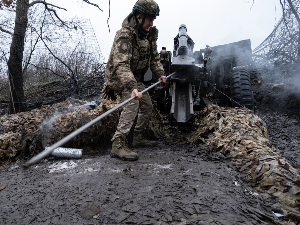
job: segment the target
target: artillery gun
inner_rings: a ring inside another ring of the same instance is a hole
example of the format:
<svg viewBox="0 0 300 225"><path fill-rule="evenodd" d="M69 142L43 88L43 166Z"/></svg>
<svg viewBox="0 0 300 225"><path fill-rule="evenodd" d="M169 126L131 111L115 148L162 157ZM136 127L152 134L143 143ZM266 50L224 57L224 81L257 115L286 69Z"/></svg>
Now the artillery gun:
<svg viewBox="0 0 300 225"><path fill-rule="evenodd" d="M250 40L245 40L233 43L212 47L206 46L206 48L193 52L194 46L194 42L187 34L187 27L183 24L179 28L179 33L174 39L174 44L173 55L163 47L160 53L161 61L166 75L176 72L163 86L157 86L150 94L153 100L156 101L158 108L162 114L168 115L168 119L165 123L173 125L187 125L195 123L194 114L208 104L217 104L221 106L232 107L246 107L253 111L254 107L254 100L251 85L252 52ZM148 77L152 73L148 70Z"/></svg>

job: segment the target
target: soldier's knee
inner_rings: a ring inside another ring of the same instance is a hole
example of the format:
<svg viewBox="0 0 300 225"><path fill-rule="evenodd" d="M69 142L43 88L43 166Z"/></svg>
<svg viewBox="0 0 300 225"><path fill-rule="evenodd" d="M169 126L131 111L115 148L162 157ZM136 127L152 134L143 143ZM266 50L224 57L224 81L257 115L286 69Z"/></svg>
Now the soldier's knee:
<svg viewBox="0 0 300 225"><path fill-rule="evenodd" d="M152 103L151 102L146 105L147 109L152 111L153 107Z"/></svg>
<svg viewBox="0 0 300 225"><path fill-rule="evenodd" d="M141 110L141 112L142 110L144 114L150 115L152 112L153 107L152 104L147 104L143 106Z"/></svg>

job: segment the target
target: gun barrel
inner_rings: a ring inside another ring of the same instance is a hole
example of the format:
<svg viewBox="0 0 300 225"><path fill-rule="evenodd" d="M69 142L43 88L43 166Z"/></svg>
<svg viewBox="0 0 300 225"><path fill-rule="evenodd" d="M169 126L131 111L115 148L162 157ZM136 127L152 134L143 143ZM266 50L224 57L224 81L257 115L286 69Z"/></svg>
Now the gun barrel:
<svg viewBox="0 0 300 225"><path fill-rule="evenodd" d="M181 26L179 30L178 45L177 55L188 55L188 38L187 31L185 26Z"/></svg>

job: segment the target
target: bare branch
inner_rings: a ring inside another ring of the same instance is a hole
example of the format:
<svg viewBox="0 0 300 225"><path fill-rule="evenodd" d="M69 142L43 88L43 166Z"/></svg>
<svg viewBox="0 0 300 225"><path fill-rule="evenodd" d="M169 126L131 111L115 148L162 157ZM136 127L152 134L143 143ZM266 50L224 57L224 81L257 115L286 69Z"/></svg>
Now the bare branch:
<svg viewBox="0 0 300 225"><path fill-rule="evenodd" d="M28 58L26 62L23 70L22 72L23 76L26 72L30 63L33 53L35 50L37 44L38 44L40 37L38 36L33 46L31 46L31 50ZM44 14L44 18L42 22L41 26L40 28L42 33L42 29L43 29L46 17L46 14ZM30 25L31 29L36 29L34 28L31 26Z"/></svg>
<svg viewBox="0 0 300 225"><path fill-rule="evenodd" d="M103 12L102 8L101 10L100 7L98 5L93 3L89 2L89 0L82 0L85 2L96 7L101 11Z"/></svg>
<svg viewBox="0 0 300 225"><path fill-rule="evenodd" d="M300 26L300 18L294 6L293 5L292 1L291 0L287 0L294 15L295 16L298 23Z"/></svg>
<svg viewBox="0 0 300 225"><path fill-rule="evenodd" d="M11 35L12 37L13 33L7 30L0 26L0 31L4 32Z"/></svg>
<svg viewBox="0 0 300 225"><path fill-rule="evenodd" d="M63 20L61 19L60 18L57 14L56 10L49 8L49 6L50 6L60 9L67 11L67 9L51 4L44 1L40 1L36 0L38 1L34 1L29 4L29 8L30 7L36 4L44 4L45 7L49 12L53 12L55 16L62 24L63 25L68 27L69 28Z"/></svg>
<svg viewBox="0 0 300 225"><path fill-rule="evenodd" d="M39 35L35 42L32 48L31 49L29 56L25 64L24 68L22 72L23 76L25 74L28 68L28 66L30 63L33 53L35 50L36 46L39 41ZM44 25L44 21L43 20L42 26Z"/></svg>
<svg viewBox="0 0 300 225"><path fill-rule="evenodd" d="M107 23L109 31L110 34L110 30L109 23L108 24L110 17L110 0L109 1L109 18L107 19Z"/></svg>
<svg viewBox="0 0 300 225"><path fill-rule="evenodd" d="M280 3L282 7L283 12L283 14L285 9L284 8L284 4L283 6L282 0L280 0Z"/></svg>
<svg viewBox="0 0 300 225"><path fill-rule="evenodd" d="M13 27L9 26L9 20L7 19L5 20L0 23L0 27L3 27L1 28L5 30L9 30L13 31L15 29Z"/></svg>
<svg viewBox="0 0 300 225"><path fill-rule="evenodd" d="M291 32L290 34L290 29L288 27L285 14L285 10L284 6L282 2L282 0L280 0L280 3L282 7L283 13L283 18L285 26L288 32L290 37L292 37Z"/></svg>
<svg viewBox="0 0 300 225"><path fill-rule="evenodd" d="M34 1L30 3L29 6L30 7L36 4L40 3L45 5L46 6L50 6L60 9L64 9L62 10L68 11L66 9L52 4L48 3L44 1Z"/></svg>
<svg viewBox="0 0 300 225"><path fill-rule="evenodd" d="M252 5L250 9L251 11L254 4L254 0L253 1Z"/></svg>
<svg viewBox="0 0 300 225"><path fill-rule="evenodd" d="M35 65L31 63L28 63L38 69L43 69L51 71L53 74L64 79L64 80L67 84L67 81L65 77L66 76L63 76L55 72L51 69L47 67L40 67Z"/></svg>
<svg viewBox="0 0 300 225"><path fill-rule="evenodd" d="M14 12L15 13L16 12L15 8L6 8L5 10L9 12ZM0 9L1 11L1 7Z"/></svg>
<svg viewBox="0 0 300 225"><path fill-rule="evenodd" d="M6 54L8 54L8 52L6 52L2 49L0 49L0 50L2 53L1 60L2 58L5 62L6 60L6 64L7 62Z"/></svg>
<svg viewBox="0 0 300 225"><path fill-rule="evenodd" d="M74 78L75 76L73 70L64 62L58 57L55 55L54 54L47 45L44 40L41 36L36 30L37 29L33 28L34 30L43 42L45 46L53 57L62 63L71 73Z"/></svg>
<svg viewBox="0 0 300 225"><path fill-rule="evenodd" d="M74 71L62 60L53 53L47 45L42 37L36 30L35 28L34 30L40 38L44 44L45 46L53 57L60 62L68 69L72 76L71 77L72 80L74 85L75 85L75 89L72 90L73 93L78 94L79 87L78 86L78 80L77 82L76 77Z"/></svg>
<svg viewBox="0 0 300 225"><path fill-rule="evenodd" d="M46 9L50 12L52 12L56 15L55 16L63 25L68 27L69 29L70 27L69 28L67 24L66 26L66 23L61 19L60 18L57 14L56 10L52 9L50 9L46 6L45 5Z"/></svg>

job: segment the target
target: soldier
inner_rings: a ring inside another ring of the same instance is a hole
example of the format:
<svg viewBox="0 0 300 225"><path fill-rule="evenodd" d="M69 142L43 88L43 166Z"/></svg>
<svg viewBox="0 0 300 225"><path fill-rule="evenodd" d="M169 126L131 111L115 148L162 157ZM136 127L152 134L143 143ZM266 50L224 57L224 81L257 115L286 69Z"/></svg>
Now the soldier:
<svg viewBox="0 0 300 225"><path fill-rule="evenodd" d="M105 83L102 95L106 98L114 97L119 94L122 101L131 97L136 96L136 98L125 106L122 111L117 129L112 139L112 147L111 156L125 160L133 161L138 159L138 154L129 149L127 141L127 137L134 122L136 115L138 116L133 136L133 146L152 146L157 143L144 138L143 131L148 123L152 110L152 104L151 99L148 93L140 93L145 87L143 83L144 79L144 75L150 66L150 68L155 77L165 83L167 79L164 75L164 70L160 61L160 57L157 50L156 42L158 34L158 30L153 26L153 22L159 14L159 7L154 0L138 0L134 6L132 12L125 19L122 24L122 28L117 31L106 68L105 75Z"/></svg>

